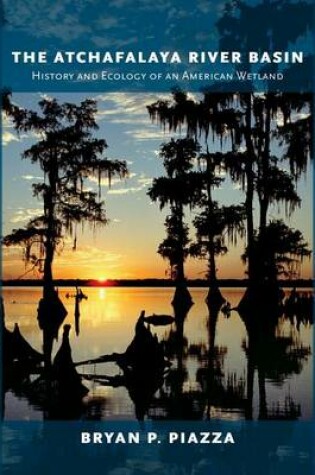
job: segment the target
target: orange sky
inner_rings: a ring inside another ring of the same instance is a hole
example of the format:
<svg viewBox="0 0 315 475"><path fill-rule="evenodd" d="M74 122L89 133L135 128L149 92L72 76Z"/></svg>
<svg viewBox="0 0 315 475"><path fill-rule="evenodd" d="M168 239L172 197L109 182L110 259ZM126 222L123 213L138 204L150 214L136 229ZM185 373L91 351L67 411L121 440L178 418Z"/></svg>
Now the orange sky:
<svg viewBox="0 0 315 475"><path fill-rule="evenodd" d="M122 181L114 178L110 189L106 180L102 181L102 197L105 201L107 214L110 221L109 225L95 233L86 226L82 229L78 226L78 239L76 252L72 251L72 240L66 237L64 251L56 257L54 265L54 274L56 278L114 279L119 278L167 278L168 263L157 254L158 245L165 237L164 220L170 208L160 211L157 203L151 203L147 193L154 177L165 174L158 153L161 144L169 141L172 136L156 124L152 124L147 114L146 105L152 103L159 97L152 94L141 94L113 93L97 96L98 112L99 136L105 137L108 143L108 159L127 159L130 173L128 179ZM33 197L32 184L43 180L43 172L28 160L21 160L21 153L36 141L37 137L31 134L16 135L11 123L6 120L3 124L4 139L3 144L3 234L10 233L14 228L23 227L29 220L42 213L42 203ZM311 244L312 228L312 174L310 165L308 173L302 177L298 186L298 192L302 199L302 206L288 219L283 212L283 206L271 205L269 211L269 218L274 219L283 218L293 228L302 230L306 240ZM244 278L245 270L240 258L244 250L244 242L240 242L238 248L231 247L227 255L217 259L218 278ZM3 249L3 275L4 279L17 278L26 272L20 249ZM214 192L214 199L225 205L244 203L244 193L226 177L222 187ZM204 278L207 262L189 259L186 266L186 273L189 278ZM35 109L41 94L14 94L14 100L20 105ZM81 94L59 94L58 100L75 102L83 99ZM190 226L190 239L194 240L194 231L191 223L194 217L194 211L186 210L186 221ZM312 275L311 261L305 260L302 276L309 279ZM94 178L87 180L86 186L90 189L96 189L97 182ZM28 273L26 277L36 277L35 273Z"/></svg>

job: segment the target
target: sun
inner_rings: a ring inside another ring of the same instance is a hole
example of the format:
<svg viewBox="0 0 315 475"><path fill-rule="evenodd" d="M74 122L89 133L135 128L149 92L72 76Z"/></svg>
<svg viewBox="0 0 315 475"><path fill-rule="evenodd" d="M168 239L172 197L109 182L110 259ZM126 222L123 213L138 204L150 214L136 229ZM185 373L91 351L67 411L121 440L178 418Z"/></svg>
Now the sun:
<svg viewBox="0 0 315 475"><path fill-rule="evenodd" d="M100 284L103 284L107 282L107 279L103 276L102 276L97 279Z"/></svg>

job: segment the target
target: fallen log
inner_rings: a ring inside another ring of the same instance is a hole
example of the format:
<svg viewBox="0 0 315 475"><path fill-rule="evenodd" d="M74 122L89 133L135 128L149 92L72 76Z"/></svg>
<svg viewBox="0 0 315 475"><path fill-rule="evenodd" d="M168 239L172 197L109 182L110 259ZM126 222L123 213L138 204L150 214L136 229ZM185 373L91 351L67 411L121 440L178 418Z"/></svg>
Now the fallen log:
<svg viewBox="0 0 315 475"><path fill-rule="evenodd" d="M102 355L96 358L92 359L85 360L77 362L74 363L74 366L81 366L86 365L103 363L108 362L119 362L123 359L125 354L122 354L114 353L110 355Z"/></svg>
<svg viewBox="0 0 315 475"><path fill-rule="evenodd" d="M175 322L175 318L169 315L161 314L163 315L154 314L153 315L145 317L143 319L145 322L151 324L155 326L165 326L171 324Z"/></svg>

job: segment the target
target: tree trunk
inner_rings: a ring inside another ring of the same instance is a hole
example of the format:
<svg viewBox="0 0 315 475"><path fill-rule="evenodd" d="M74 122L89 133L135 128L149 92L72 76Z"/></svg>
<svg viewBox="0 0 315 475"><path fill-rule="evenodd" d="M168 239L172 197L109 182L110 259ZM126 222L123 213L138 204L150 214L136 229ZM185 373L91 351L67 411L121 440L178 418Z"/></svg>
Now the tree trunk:
<svg viewBox="0 0 315 475"><path fill-rule="evenodd" d="M210 233L208 238L209 240L209 284L211 288L215 288L218 286L217 279L216 267L215 254L214 238L212 234Z"/></svg>
<svg viewBox="0 0 315 475"><path fill-rule="evenodd" d="M224 300L220 291L218 283L216 269L215 254L214 239L212 235L208 237L209 240L209 288L206 300L207 304L211 306L214 305L214 306L222 304Z"/></svg>
<svg viewBox="0 0 315 475"><path fill-rule="evenodd" d="M49 170L48 174L49 186L49 191L46 192L44 196L44 203L45 215L47 218L47 229L45 247L45 256L43 282L43 298L51 298L54 289L53 280L52 267L55 249L56 227L55 207L56 205L57 189L58 173L56 165L56 157L52 155L49 162Z"/></svg>
<svg viewBox="0 0 315 475"><path fill-rule="evenodd" d="M265 140L262 161L263 185L263 195L264 197L262 205L260 224L262 230L266 228L267 224L267 215L270 198L268 192L269 189L268 184L270 169L270 153L271 115L271 107L269 103L269 95L267 95L266 113L265 120Z"/></svg>
<svg viewBox="0 0 315 475"><path fill-rule="evenodd" d="M175 283L176 287L172 303L173 307L182 309L186 312L191 307L193 303L191 295L187 287L185 276L184 267L185 256L184 253L185 242L184 217L183 207L182 203L178 202L176 204L176 212L179 220L178 239L178 260L176 264L176 274Z"/></svg>
<svg viewBox="0 0 315 475"><path fill-rule="evenodd" d="M246 191L246 199L245 203L247 219L247 243L248 265L248 277L250 282L254 280L255 266L254 239L254 229L253 208L254 186L254 176L253 165L255 157L255 154L251 136L252 128L252 99L251 92L245 95L246 108L245 119L246 123L245 128L245 141L248 155L245 167L246 181L247 188Z"/></svg>
<svg viewBox="0 0 315 475"><path fill-rule="evenodd" d="M53 260L54 254L54 248L50 238L48 238L46 243L45 246L46 252L44 265L43 286L43 297L45 298L49 298L52 296L54 288L53 282L52 267Z"/></svg>
<svg viewBox="0 0 315 475"><path fill-rule="evenodd" d="M258 255L254 235L253 201L254 197L254 180L255 176L253 167L257 157L256 156L252 138L252 93L247 93L243 95L246 106L245 115L245 134L244 132L247 154L247 158L245 166L246 184L246 198L245 203L247 227L247 236L248 286L238 306L241 311L246 311L254 306L255 304L257 292L259 289L259 265L257 265L257 259Z"/></svg>
<svg viewBox="0 0 315 475"><path fill-rule="evenodd" d="M219 289L217 278L216 264L215 245L214 241L215 237L213 230L211 227L215 220L213 207L214 207L212 196L211 182L212 176L212 169L211 158L207 149L207 170L206 172L208 176L207 185L208 224L209 228L208 237L208 271L209 289L206 300L207 303L210 304L222 303L224 300Z"/></svg>
<svg viewBox="0 0 315 475"><path fill-rule="evenodd" d="M57 338L59 328L67 313L54 288L52 268L55 250L56 228L55 206L56 206L57 189L58 173L56 165L56 157L52 154L50 158L48 175L49 185L49 189L44 195L44 208L45 216L47 220L47 224L45 240L45 249L43 281L43 299L39 302L38 313L39 328L43 331L43 345L45 365L45 369L49 373L51 366L51 356L54 338Z"/></svg>
<svg viewBox="0 0 315 475"><path fill-rule="evenodd" d="M180 313L181 312L188 312L188 311L191 307L193 305L193 301L190 293L187 287L185 282L176 285L175 292L173 297L172 302L171 302L176 312Z"/></svg>
<svg viewBox="0 0 315 475"><path fill-rule="evenodd" d="M262 183L260 193L260 198L259 202L260 206L259 239L260 271L260 279L262 282L266 281L270 281L269 269L270 265L270 258L269 251L266 247L266 240L267 218L270 199L268 181L269 183L270 165L270 144L271 122L271 111L269 101L269 95L267 95L266 102L266 106L264 134L264 145L261 160L261 170L260 174ZM271 265L273 267L272 262Z"/></svg>
<svg viewBox="0 0 315 475"><path fill-rule="evenodd" d="M265 196L263 199L259 201L260 203L260 234L263 235L266 229L267 225L267 218L269 203Z"/></svg>
<svg viewBox="0 0 315 475"><path fill-rule="evenodd" d="M178 235L179 239L178 246L178 259L176 273L176 285L183 285L185 281L184 266L184 248L185 244L184 241L184 218L183 205L179 201L176 205L176 212L178 216L178 226L179 224Z"/></svg>

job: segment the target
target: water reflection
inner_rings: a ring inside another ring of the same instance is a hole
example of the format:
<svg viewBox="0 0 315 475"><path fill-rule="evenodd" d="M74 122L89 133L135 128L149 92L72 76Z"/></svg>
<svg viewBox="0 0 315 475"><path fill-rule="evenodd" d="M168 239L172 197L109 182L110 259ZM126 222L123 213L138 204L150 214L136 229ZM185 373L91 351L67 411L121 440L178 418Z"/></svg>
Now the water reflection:
<svg viewBox="0 0 315 475"><path fill-rule="evenodd" d="M44 297L39 299L37 311L37 317L39 328L43 334L43 349L45 368L48 372L50 371L52 350L54 340L58 340L58 334L61 326L67 315L67 311L62 301L59 297L57 290L54 290Z"/></svg>
<svg viewBox="0 0 315 475"><path fill-rule="evenodd" d="M284 394L284 402L278 401L274 401L268 406L267 400L266 381L269 380L280 387L291 376L300 374L303 370L304 361L307 361L311 354L311 349L309 345L304 345L298 335L294 338L292 332L292 328L288 335L282 335L279 330L281 326L289 316L281 314L283 309L279 308L274 315L269 315L267 319L258 313L254 314L241 314L247 330L247 340L244 340L242 345L247 357L247 392L246 419L253 419L253 413L254 376L256 371L258 376L259 402L259 419L282 419L291 420L298 419L301 415L301 407L290 394Z"/></svg>
<svg viewBox="0 0 315 475"><path fill-rule="evenodd" d="M229 412L233 414L243 411L244 405L244 380L234 372L225 370L224 365L224 361L228 352L227 346L220 347L215 344L216 338L217 323L219 316L220 306L216 303L209 306L209 315L207 324L208 330L208 346L205 353L203 361L203 366L198 370L197 375L200 382L201 386L207 397L206 416L209 420L214 409L223 413Z"/></svg>
<svg viewBox="0 0 315 475"><path fill-rule="evenodd" d="M124 386L128 391L128 394L134 405L136 418L140 421L143 421L148 411L155 393L163 383L164 376L167 370L169 363L165 357L163 345L159 343L157 337L152 335L150 328L150 324L146 327L145 322L149 320L145 319L145 313L143 310L135 326L135 335L125 352L121 354L105 355L93 361L93 364L111 361L114 361L124 373L113 376L105 375L86 375L85 377L96 382L102 386L110 386L115 388Z"/></svg>
<svg viewBox="0 0 315 475"><path fill-rule="evenodd" d="M65 298L68 290L59 291L68 312L64 327L63 339L53 360L52 372L48 377L42 372L41 359L19 379L5 359L5 381L3 399L4 418L13 419L21 413L20 402L27 400L28 406L23 407L23 417L34 417L34 411L48 419L99 419L110 418L197 419L224 418L294 419L311 417L311 333L312 315L304 304L302 314L297 306L288 305L289 295L274 315L260 315L256 308L240 316L234 309L243 291L226 289L222 292L226 300L222 307L216 302L204 304L206 289L191 289L194 306L170 305L172 289L129 289L107 288L105 297L104 289L87 289L88 301L81 307L78 299ZM15 321L19 323L20 335L33 351L41 357L41 341L35 318L39 291L32 289L6 289L4 293L6 308L6 323L4 335L12 335ZM79 339L70 330L70 323L77 332L81 315L82 319ZM151 317L137 316L143 307ZM73 362L86 362L79 366L74 366Z"/></svg>
<svg viewBox="0 0 315 475"><path fill-rule="evenodd" d="M192 304L183 305L179 302L174 302L174 310L175 326L171 328L163 342L165 349L165 353L172 363L168 373L165 378L164 384L159 393L155 398L150 413L150 417L158 419L191 419L199 418L200 412L198 408L194 403L193 391L185 392L183 387L188 380L188 372L186 367L188 351L188 340L184 334L185 321Z"/></svg>

